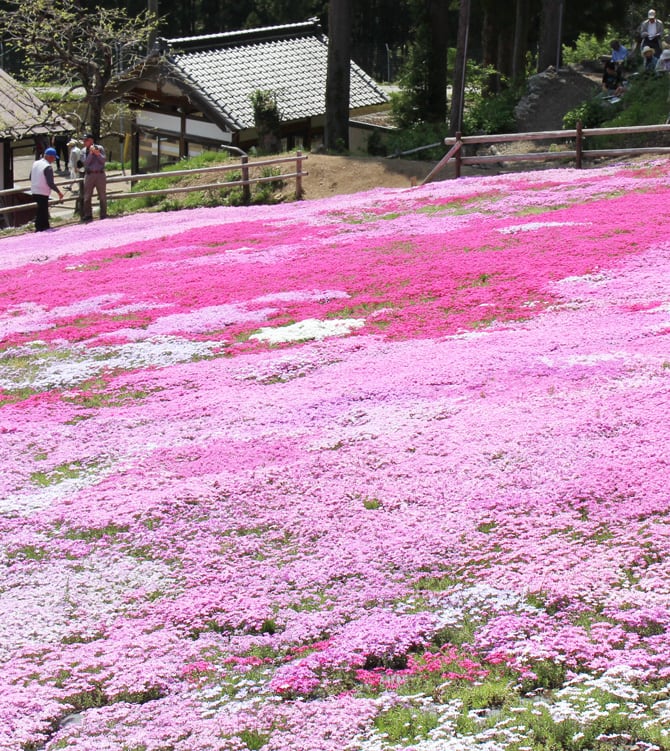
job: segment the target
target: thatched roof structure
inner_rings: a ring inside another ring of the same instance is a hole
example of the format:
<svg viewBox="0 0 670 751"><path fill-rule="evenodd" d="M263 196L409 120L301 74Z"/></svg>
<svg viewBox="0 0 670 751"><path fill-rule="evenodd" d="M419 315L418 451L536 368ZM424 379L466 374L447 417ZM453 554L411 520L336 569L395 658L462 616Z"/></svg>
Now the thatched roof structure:
<svg viewBox="0 0 670 751"><path fill-rule="evenodd" d="M0 138L8 138L17 140L37 135L45 135L63 132L72 132L75 128L69 121L55 112L32 92L0 68Z"/></svg>

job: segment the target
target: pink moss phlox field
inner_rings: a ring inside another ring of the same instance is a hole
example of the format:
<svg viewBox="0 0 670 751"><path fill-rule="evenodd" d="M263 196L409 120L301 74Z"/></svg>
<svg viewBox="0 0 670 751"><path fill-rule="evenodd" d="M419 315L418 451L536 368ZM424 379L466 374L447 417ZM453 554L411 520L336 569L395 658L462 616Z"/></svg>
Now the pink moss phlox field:
<svg viewBox="0 0 670 751"><path fill-rule="evenodd" d="M462 730L458 692L505 681L525 701L611 678L633 690L670 683L670 570L668 396L670 389L670 264L668 163L656 162L583 171L561 170L454 181L271 207L205 209L122 218L47 233L0 238L0 552L3 574L0 592L0 749L172 751L381 751L411 747L385 728L384 721L419 699L433 721L410 746L421 751L471 749L493 736ZM521 748L501 724L496 748Z"/></svg>

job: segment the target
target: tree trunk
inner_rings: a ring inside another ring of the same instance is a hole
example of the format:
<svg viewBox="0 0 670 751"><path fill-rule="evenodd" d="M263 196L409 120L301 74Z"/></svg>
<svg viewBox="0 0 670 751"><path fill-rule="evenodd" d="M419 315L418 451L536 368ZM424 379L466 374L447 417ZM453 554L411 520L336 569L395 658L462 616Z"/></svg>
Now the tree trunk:
<svg viewBox="0 0 670 751"><path fill-rule="evenodd" d="M465 77L470 18L470 0L461 0L460 4L457 39L456 55L453 76L450 122L449 131L451 135L461 131L464 101Z"/></svg>
<svg viewBox="0 0 670 751"><path fill-rule="evenodd" d="M93 136L95 143L99 143L102 127L102 115L103 107L102 94L92 92L88 98L90 121L90 128L88 129Z"/></svg>
<svg viewBox="0 0 670 751"><path fill-rule="evenodd" d="M426 118L429 122L445 124L447 117L447 53L448 3L443 0L428 0L428 14L427 19L429 26L428 34L429 44L427 63L427 105Z"/></svg>
<svg viewBox="0 0 670 751"><path fill-rule="evenodd" d="M528 24L527 20L529 12L528 0L516 0L515 9L514 42L513 41L511 74L513 82L518 82L524 77L525 71L525 53L527 48Z"/></svg>
<svg viewBox="0 0 670 751"><path fill-rule="evenodd" d="M351 56L351 21L352 15L351 0L330 0L328 8L328 50L326 96L326 117L324 139L326 150L338 152L348 151L349 145L350 80Z"/></svg>
<svg viewBox="0 0 670 751"><path fill-rule="evenodd" d="M561 35L562 19L564 0L542 0L542 16L540 42L538 61L538 71L542 72L550 66L558 67L560 62Z"/></svg>

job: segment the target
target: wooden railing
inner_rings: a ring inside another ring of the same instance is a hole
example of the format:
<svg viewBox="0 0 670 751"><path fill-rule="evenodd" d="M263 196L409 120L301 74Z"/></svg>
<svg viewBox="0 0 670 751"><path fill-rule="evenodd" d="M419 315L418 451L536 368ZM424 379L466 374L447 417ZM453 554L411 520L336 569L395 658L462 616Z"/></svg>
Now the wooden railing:
<svg viewBox="0 0 670 751"><path fill-rule="evenodd" d="M453 160L455 167L455 177L461 177L461 166L503 162L542 161L574 159L576 168L582 168L584 158L631 156L644 153L670 153L670 147L650 146L636 148L606 149L585 149L584 145L587 138L598 136L608 136L670 132L670 124L606 128L583 128L579 122L575 130L549 131L485 135L463 136L459 133L454 137L444 139L444 144L450 148L448 152L423 180L422 185L427 183ZM474 156L462 156L463 147L472 144L486 144L540 141L574 140L574 148L570 150L547 151L515 154L506 153Z"/></svg>
<svg viewBox="0 0 670 751"><path fill-rule="evenodd" d="M250 162L247 156L242 156L239 162L200 168L168 171L155 173L108 176L107 181L108 188L107 195L109 201L138 197L173 194L230 188L241 188L243 195L242 199L245 204L251 201L251 185L295 179L295 198L300 199L303 194L302 178L309 174L303 170L303 163L308 157L298 150L294 156L269 158ZM166 188L146 190L125 190L116 191L108 189L116 184L128 183L132 186L141 181L156 178L167 179L204 174L226 173L227 172L240 172L241 178L232 180L208 182L204 184L182 185ZM0 227L6 214L34 209L35 204L26 188L14 188L0 191ZM57 184L62 188L73 187L78 184L80 189L67 196L61 201L50 201L50 205L76 204L80 200L82 177L74 180L58 180ZM266 167L273 167L282 164L280 174L254 174ZM286 172L283 167L288 164L295 164L294 170ZM18 197L20 202L14 203Z"/></svg>

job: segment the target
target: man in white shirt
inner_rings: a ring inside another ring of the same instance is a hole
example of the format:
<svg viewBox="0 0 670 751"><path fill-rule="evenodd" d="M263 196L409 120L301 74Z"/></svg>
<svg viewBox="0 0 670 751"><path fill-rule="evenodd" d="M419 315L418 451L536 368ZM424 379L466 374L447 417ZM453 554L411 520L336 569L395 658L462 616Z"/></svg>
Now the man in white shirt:
<svg viewBox="0 0 670 751"><path fill-rule="evenodd" d="M57 192L61 201L64 195L54 182L53 163L57 160L56 148L50 147L44 151L42 158L35 161L31 169L31 193L37 204L35 222L35 230L38 232L50 229L48 204L51 191Z"/></svg>
<svg viewBox="0 0 670 751"><path fill-rule="evenodd" d="M81 150L79 146L79 141L72 139L66 144L70 150L68 160L69 176L72 181L79 177L79 170L77 164L80 158Z"/></svg>
<svg viewBox="0 0 670 751"><path fill-rule="evenodd" d="M659 58L662 50L661 45L663 34L663 24L660 20L656 18L656 12L653 8L648 11L648 19L641 24L639 31L641 39L641 46L642 50L646 46L651 47L654 51L654 57Z"/></svg>

